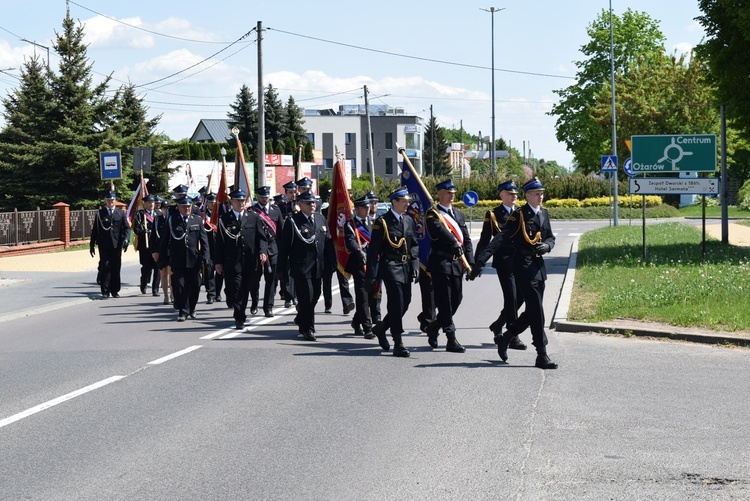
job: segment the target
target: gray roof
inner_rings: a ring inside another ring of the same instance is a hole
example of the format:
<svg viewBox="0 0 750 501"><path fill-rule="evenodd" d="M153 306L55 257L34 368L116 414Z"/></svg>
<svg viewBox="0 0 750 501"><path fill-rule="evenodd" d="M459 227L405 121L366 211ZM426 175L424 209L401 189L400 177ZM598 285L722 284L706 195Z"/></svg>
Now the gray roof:
<svg viewBox="0 0 750 501"><path fill-rule="evenodd" d="M193 134L190 139L190 142L195 142L200 140L204 142L208 139L204 136L208 135L211 140L207 142L222 143L228 142L233 137L230 130L229 123L226 119L201 119Z"/></svg>

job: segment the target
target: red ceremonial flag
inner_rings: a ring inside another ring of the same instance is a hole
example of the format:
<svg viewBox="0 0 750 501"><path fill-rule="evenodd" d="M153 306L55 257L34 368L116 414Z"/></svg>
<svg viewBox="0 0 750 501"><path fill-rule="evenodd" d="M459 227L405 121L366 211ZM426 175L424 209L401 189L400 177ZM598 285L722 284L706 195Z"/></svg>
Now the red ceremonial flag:
<svg viewBox="0 0 750 501"><path fill-rule="evenodd" d="M226 202L228 198L227 195L227 179L226 164L223 160L221 171L218 192L216 195L216 200L211 215L210 224L213 228L217 227L219 217L221 212L221 208Z"/></svg>
<svg viewBox="0 0 750 501"><path fill-rule="evenodd" d="M350 275L344 271L348 260L349 254L346 249L344 238L344 225L348 223L352 217L353 206L349 195L344 174L344 160L339 156L333 170L333 179L331 193L328 210L328 227L335 246L339 271L349 279Z"/></svg>
<svg viewBox="0 0 750 501"><path fill-rule="evenodd" d="M141 180L128 206L126 215L127 217L128 223L132 225L132 221L135 216L136 212L144 206L142 200L144 196L148 195L148 191L146 185L149 180L142 177L142 170L141 172Z"/></svg>
<svg viewBox="0 0 750 501"><path fill-rule="evenodd" d="M237 182L235 183L236 189L241 189L245 190L247 194L245 206L248 208L253 205L253 198L252 194L253 190L253 184L245 163L244 153L238 135L235 135L237 151L235 166L236 171L235 175Z"/></svg>

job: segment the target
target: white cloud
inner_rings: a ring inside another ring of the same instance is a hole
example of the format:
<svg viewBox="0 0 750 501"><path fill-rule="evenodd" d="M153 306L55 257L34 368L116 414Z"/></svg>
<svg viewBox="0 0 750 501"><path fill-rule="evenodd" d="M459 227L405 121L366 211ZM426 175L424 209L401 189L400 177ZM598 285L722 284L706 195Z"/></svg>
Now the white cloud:
<svg viewBox="0 0 750 501"><path fill-rule="evenodd" d="M141 27L143 23L139 17L121 19L121 23L101 16L96 16L82 22L84 23L85 42L92 48L97 48L119 46L129 47L142 49L151 48L154 44L154 37L146 32L132 28L131 25ZM122 23L126 23L131 26L127 26Z"/></svg>

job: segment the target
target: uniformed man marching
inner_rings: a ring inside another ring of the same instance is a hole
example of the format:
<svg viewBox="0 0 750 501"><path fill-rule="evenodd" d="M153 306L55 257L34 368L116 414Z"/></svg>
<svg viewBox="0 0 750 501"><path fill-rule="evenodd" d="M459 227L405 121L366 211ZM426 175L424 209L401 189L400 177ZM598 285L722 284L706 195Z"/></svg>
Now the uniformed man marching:
<svg viewBox="0 0 750 501"><path fill-rule="evenodd" d="M276 290L278 255L278 240L283 227L283 217L279 208L269 202L271 190L269 186L262 186L256 189L257 201L251 209L260 217L261 229L265 236L267 260L262 267L262 271L254 275L251 284L251 314L255 314L258 310L260 282L262 276L265 280L263 299L263 310L266 317L273 317L274 297Z"/></svg>
<svg viewBox="0 0 750 501"><path fill-rule="evenodd" d="M354 284L356 310L351 324L355 332L355 335L362 336L366 339L372 339L376 336L372 331L372 317L375 310L375 301L368 288L366 278L367 249L371 239L372 221L369 215L369 201L365 195L353 201L355 212L353 218L344 225L344 236L345 246L349 254L348 260L345 268L346 272L351 274Z"/></svg>
<svg viewBox="0 0 750 501"><path fill-rule="evenodd" d="M159 296L158 290L160 281L160 275L155 261L152 256L150 241L152 231L155 223L156 215L154 210L155 198L153 195L147 195L143 197L143 209L137 211L134 217L133 226L133 230L137 238L137 244L136 248L139 254L139 260L141 265L140 276L140 292L146 295L146 289L150 281L151 283L152 296Z"/></svg>
<svg viewBox="0 0 750 501"><path fill-rule="evenodd" d="M125 212L116 205L116 195L114 191L110 191L105 194L105 207L97 211L90 238L90 255L94 258L96 246L99 251L99 260L97 282L100 286L102 298L114 297L118 299L121 286L121 272L122 252L126 252L129 245L130 235L130 227Z"/></svg>
<svg viewBox="0 0 750 501"><path fill-rule="evenodd" d="M435 303L437 310L437 320L427 327L428 342L433 349L438 347L439 328L442 328L447 337L446 352L464 353L465 349L456 339L456 328L452 318L463 300L462 287L465 261L470 265L473 263L473 249L470 235L466 226L464 214L452 206L456 192L456 187L452 180L447 180L437 184L438 203L432 206L425 214L427 230L431 240L431 247L427 262L427 270L431 275Z"/></svg>
<svg viewBox="0 0 750 501"><path fill-rule="evenodd" d="M285 222L279 246L278 268L282 271L287 271L294 282L294 287L297 297L297 314L295 321L299 330L299 336L309 341L316 341L314 309L321 294L323 270L323 256L325 241L328 236L325 218L315 211L316 207L315 197L311 192L301 194L298 200L300 211L289 216Z"/></svg>
<svg viewBox="0 0 750 501"><path fill-rule="evenodd" d="M543 307L543 297L547 275L543 255L549 253L555 244L555 238L552 232L548 213L541 205L544 195L544 186L538 179L534 178L526 183L523 187L527 204L516 210L508 217L504 231L496 235L490 243L477 258L469 278L472 279L479 275L484 264L495 252L503 240L510 239L515 247L514 274L526 304L527 321L523 322L519 319L510 329L497 338L498 352L503 362L508 360L507 350L509 340L527 328L531 328L533 343L537 352L535 366L544 369L556 369L558 364L550 360L546 352L547 338L544 328L545 318Z"/></svg>
<svg viewBox="0 0 750 501"><path fill-rule="evenodd" d="M285 221L293 214L299 212L300 208L297 204L297 185L294 181L290 181L283 185L285 191L282 199L284 200L283 204L279 205L284 221ZM294 280L288 275L288 269L279 271L280 296L284 301L284 307L289 308L296 303L296 299L294 287Z"/></svg>
<svg viewBox="0 0 750 501"><path fill-rule="evenodd" d="M514 275L514 261L515 249L512 241L505 239L494 254L492 265L496 270L503 295L503 307L498 317L489 327L495 340L502 334L502 329L506 324L510 327L518 318L518 310L524 301L516 282ZM508 217L516 208L516 201L518 197L518 187L514 181L508 180L498 185L498 190L502 204L487 212L484 218L480 239L474 254L479 256L494 236L504 230ZM509 348L513 349L526 350L526 345L515 335L509 342Z"/></svg>
<svg viewBox="0 0 750 501"><path fill-rule="evenodd" d="M373 327L373 332L378 338L381 347L385 352L391 349L385 333L390 329L394 344L393 355L397 357L409 357L411 353L404 347L402 338L403 330L402 319L411 301L411 284L418 279L419 265L419 250L413 218L404 215L411 199L407 189L403 186L390 194L391 209L376 220L373 224L371 241L367 251L367 274L368 286L371 291L375 290L378 279L382 279L387 295L387 315Z"/></svg>
<svg viewBox="0 0 750 501"><path fill-rule="evenodd" d="M165 231L162 235L159 245L159 252L154 255L154 259L158 262L161 255L168 255L172 274L172 283L174 291L174 307L178 312L177 321L182 322L188 317L195 319L196 314L195 310L200 291L201 281L200 273L202 263L210 261L208 238L201 217L192 213L192 201L185 196L177 200L178 213L167 216Z"/></svg>
<svg viewBox="0 0 750 501"><path fill-rule="evenodd" d="M215 264L216 272L224 275L227 289L227 298L233 300L233 314L236 329L242 329L247 316L246 311L253 276L258 273L262 273L258 267L264 266L267 260L267 253L264 234L259 217L254 211L244 209L246 194L243 190L235 190L230 195L232 209L220 217L215 250Z"/></svg>

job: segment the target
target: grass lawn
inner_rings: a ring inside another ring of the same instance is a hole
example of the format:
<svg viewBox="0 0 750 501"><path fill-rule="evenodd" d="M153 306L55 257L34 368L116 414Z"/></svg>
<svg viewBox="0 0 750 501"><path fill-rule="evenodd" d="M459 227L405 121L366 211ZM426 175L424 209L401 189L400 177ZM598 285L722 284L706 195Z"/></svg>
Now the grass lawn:
<svg viewBox="0 0 750 501"><path fill-rule="evenodd" d="M701 205L691 205L677 209L683 217L702 217L702 209ZM750 211L743 210L736 206L728 206L728 217L735 218L750 218ZM706 217L721 217L721 206L706 206Z"/></svg>
<svg viewBox="0 0 750 501"><path fill-rule="evenodd" d="M702 261L700 230L685 224L669 222L647 226L647 260L642 259L642 227L619 226L602 228L585 234L580 238L576 275L568 318L575 321L598 322L618 318L652 321L687 327L697 327L728 331L750 331L750 250L724 245L718 240L711 239L706 241L706 262Z"/></svg>

